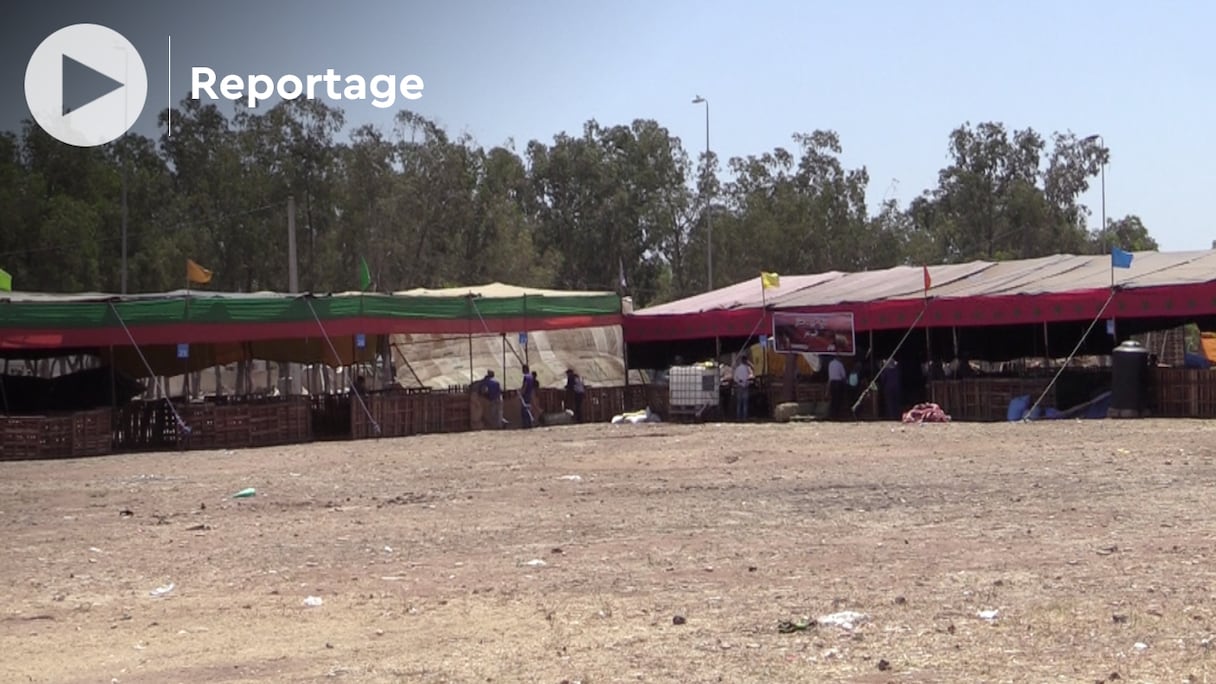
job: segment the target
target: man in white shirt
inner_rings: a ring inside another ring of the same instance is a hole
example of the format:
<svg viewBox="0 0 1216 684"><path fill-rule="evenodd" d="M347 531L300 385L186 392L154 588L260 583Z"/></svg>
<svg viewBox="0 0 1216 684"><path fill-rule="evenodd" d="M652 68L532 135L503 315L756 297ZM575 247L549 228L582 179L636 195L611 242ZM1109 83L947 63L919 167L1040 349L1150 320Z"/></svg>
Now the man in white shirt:
<svg viewBox="0 0 1216 684"><path fill-rule="evenodd" d="M734 370L734 395L736 419L742 421L747 419L748 413L749 386L753 375L749 359L745 356L741 355Z"/></svg>
<svg viewBox="0 0 1216 684"><path fill-rule="evenodd" d="M847 374L844 364L838 356L833 356L828 366L829 394L829 417L834 420L844 419L846 398Z"/></svg>

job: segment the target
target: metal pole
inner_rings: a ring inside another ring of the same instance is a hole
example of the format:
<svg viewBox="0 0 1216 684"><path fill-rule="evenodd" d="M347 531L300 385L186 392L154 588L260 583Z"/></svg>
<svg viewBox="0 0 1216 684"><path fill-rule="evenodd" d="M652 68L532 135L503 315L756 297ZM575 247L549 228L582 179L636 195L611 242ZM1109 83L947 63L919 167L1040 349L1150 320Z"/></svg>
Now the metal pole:
<svg viewBox="0 0 1216 684"><path fill-rule="evenodd" d="M1104 159L1101 169L1100 180L1101 190L1101 208L1102 230L1105 242L1107 237L1106 203L1105 174L1106 163ZM1105 151L1104 139L1099 138L1099 139Z"/></svg>
<svg viewBox="0 0 1216 684"><path fill-rule="evenodd" d="M707 237L707 291L714 289L713 268L713 248L712 207L712 194L706 197L705 211L706 215ZM710 123L709 100L698 95L691 102L695 104L704 104L706 113L706 166L707 176L710 171L711 148L710 143ZM708 179L707 183L711 189L713 184L708 184Z"/></svg>
<svg viewBox="0 0 1216 684"><path fill-rule="evenodd" d="M289 293L296 294L299 290L296 231L296 211L294 194L288 196L288 227ZM287 364L288 376L285 391L286 396L291 396L295 384L296 364Z"/></svg>
<svg viewBox="0 0 1216 684"><path fill-rule="evenodd" d="M289 291L294 294L299 292L297 251L296 230L296 211L294 195L288 197L288 246L289 268Z"/></svg>
<svg viewBox="0 0 1216 684"><path fill-rule="evenodd" d="M707 212L706 216L707 228L707 265L708 275L707 290L714 290L713 267L713 236L712 213L712 204L713 196L711 192L706 207ZM710 118L709 101L705 99L706 123L706 157L707 171L711 171L710 122ZM712 188L712 184L708 187Z"/></svg>
<svg viewBox="0 0 1216 684"><path fill-rule="evenodd" d="M126 156L124 152L122 161L121 182L121 293L125 295L128 291L128 185Z"/></svg>

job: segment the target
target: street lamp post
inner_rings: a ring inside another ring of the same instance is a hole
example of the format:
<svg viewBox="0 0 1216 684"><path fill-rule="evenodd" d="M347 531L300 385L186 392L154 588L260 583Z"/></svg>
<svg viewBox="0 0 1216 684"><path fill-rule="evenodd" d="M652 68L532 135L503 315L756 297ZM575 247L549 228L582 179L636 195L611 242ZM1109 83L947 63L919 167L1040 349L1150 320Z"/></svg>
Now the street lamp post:
<svg viewBox="0 0 1216 684"><path fill-rule="evenodd" d="M707 249L707 291L713 290L713 240L712 217L712 197L708 197L706 203ZM692 100L692 104L704 104L706 120L706 159L707 171L710 171L710 133L709 100L698 95ZM712 185L707 183L707 191L711 189Z"/></svg>
<svg viewBox="0 0 1216 684"><path fill-rule="evenodd" d="M1106 159L1104 154L1102 162L1100 174L1101 198L1101 233L1102 243L1104 251L1109 251L1105 203L1106 199L1105 184L1105 175ZM1093 134L1082 140L1087 143L1096 141L1100 144L1102 151L1106 151L1103 137L1099 134Z"/></svg>

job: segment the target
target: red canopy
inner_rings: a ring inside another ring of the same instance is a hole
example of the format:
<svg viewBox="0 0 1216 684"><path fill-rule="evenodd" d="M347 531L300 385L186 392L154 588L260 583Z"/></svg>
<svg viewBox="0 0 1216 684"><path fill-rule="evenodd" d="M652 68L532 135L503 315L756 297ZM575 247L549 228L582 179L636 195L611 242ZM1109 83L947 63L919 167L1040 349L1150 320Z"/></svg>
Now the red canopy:
<svg viewBox="0 0 1216 684"><path fill-rule="evenodd" d="M920 327L964 327L1092 320L1111 296L1111 257L1059 255L1035 259L999 262L976 262L928 267L933 286L925 293L924 267L904 266L878 271L781 277L780 288L762 291L759 277L726 288L634 312L624 317L623 327L626 343L746 336L772 330L770 312L852 311L857 332L908 328L924 309ZM1117 290L1103 316L1116 319L1197 317L1216 314L1216 250L1170 253L1136 252L1130 269L1113 269Z"/></svg>

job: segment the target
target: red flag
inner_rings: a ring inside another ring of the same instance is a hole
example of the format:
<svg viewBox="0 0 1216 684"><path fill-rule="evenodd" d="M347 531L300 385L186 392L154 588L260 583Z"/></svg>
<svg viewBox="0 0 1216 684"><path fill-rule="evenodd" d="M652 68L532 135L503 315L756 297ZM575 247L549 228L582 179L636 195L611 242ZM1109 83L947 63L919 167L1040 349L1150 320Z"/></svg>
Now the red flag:
<svg viewBox="0 0 1216 684"><path fill-rule="evenodd" d="M923 275L924 287L926 294L931 287L931 279L929 271L926 264L926 266L923 266Z"/></svg>

